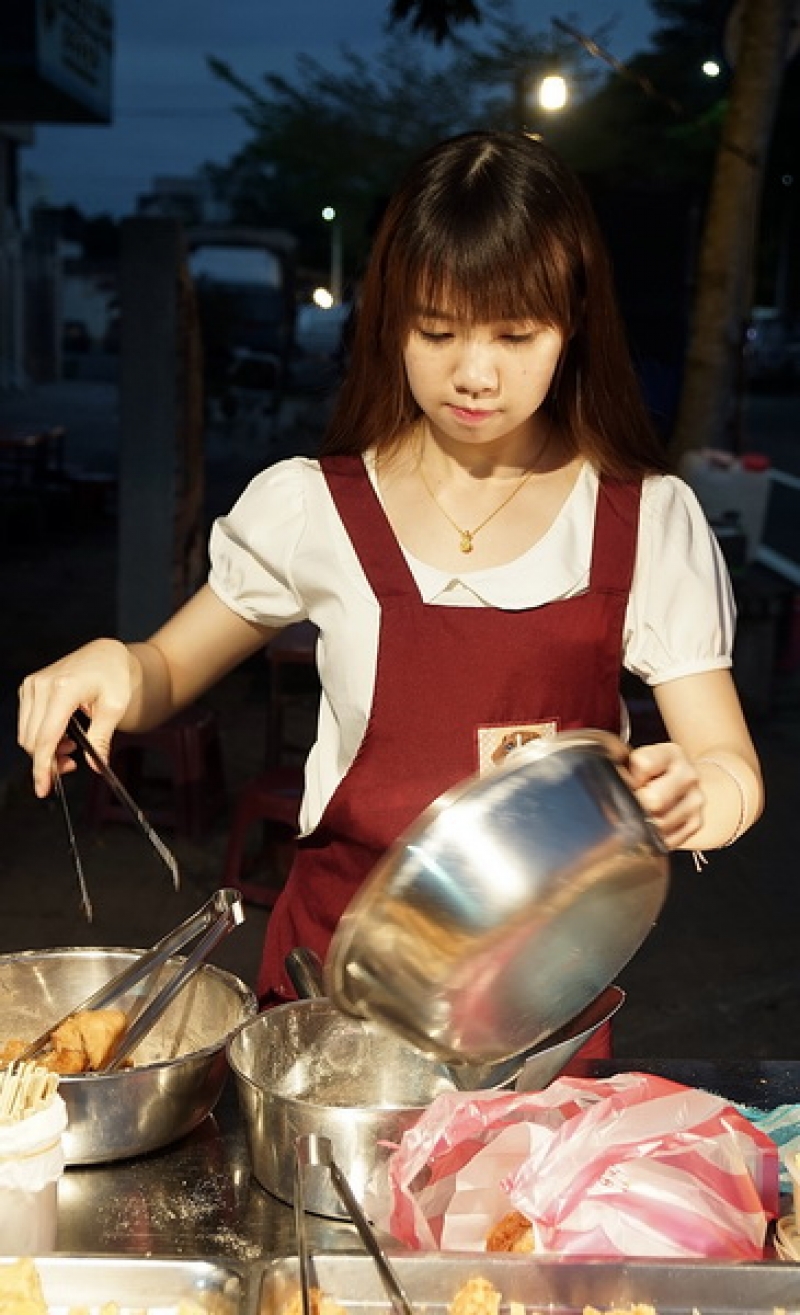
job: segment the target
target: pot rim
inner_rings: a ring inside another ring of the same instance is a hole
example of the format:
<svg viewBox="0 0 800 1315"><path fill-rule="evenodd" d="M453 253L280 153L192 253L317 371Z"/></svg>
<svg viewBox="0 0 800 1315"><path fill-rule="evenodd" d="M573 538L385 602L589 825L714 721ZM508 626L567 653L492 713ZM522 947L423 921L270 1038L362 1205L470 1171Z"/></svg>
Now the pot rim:
<svg viewBox="0 0 800 1315"><path fill-rule="evenodd" d="M385 1114L389 1116L428 1109L434 1095L422 1102L406 1103L385 1102L374 1104L338 1106L278 1091L273 1084L260 1082L243 1070L233 1051L241 1035L250 1029L254 1030L260 1025L268 1029L278 1015L288 1016L288 1011L318 1012L332 1015L344 1024L360 1031L367 1029L394 1044L406 1048L421 1065L431 1065L432 1075L440 1075L443 1082L451 1082L442 1062L424 1053L404 1039L368 1019L357 1019L342 1012L326 997L288 1001L245 1020L231 1033L226 1042L226 1059L235 1079L244 1083L262 1098L284 1102L305 1109L316 1109L322 1111L347 1111L360 1116ZM441 1089L456 1092L457 1086L453 1083Z"/></svg>

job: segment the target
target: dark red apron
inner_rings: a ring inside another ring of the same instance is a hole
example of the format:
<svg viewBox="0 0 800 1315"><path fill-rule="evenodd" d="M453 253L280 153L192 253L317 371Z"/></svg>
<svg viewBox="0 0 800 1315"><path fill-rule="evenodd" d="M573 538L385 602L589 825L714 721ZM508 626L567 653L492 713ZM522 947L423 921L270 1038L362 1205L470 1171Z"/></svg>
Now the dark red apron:
<svg viewBox="0 0 800 1315"><path fill-rule="evenodd" d="M297 945L309 946L323 958L341 914L383 852L439 794L478 770L479 731L483 728L510 728L546 723L558 730L593 727L619 731L622 632L636 552L640 484L600 480L589 585L582 595L516 612L494 608L425 605L360 457L325 458L321 465L336 507L381 610L374 696L365 735L352 765L331 798L315 831L300 840L290 877L270 916L257 989L265 1004L296 997L283 967L286 954Z"/></svg>

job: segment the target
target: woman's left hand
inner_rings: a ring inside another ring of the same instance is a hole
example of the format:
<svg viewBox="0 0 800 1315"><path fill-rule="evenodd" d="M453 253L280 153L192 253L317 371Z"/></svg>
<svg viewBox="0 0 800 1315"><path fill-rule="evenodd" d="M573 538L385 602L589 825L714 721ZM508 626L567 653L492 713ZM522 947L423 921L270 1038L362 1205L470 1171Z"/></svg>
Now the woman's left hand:
<svg viewBox="0 0 800 1315"><path fill-rule="evenodd" d="M639 804L657 827L666 846L670 849L691 847L688 843L702 826L704 811L704 798L697 771L681 748L672 742L645 745L631 751L628 767L631 783Z"/></svg>

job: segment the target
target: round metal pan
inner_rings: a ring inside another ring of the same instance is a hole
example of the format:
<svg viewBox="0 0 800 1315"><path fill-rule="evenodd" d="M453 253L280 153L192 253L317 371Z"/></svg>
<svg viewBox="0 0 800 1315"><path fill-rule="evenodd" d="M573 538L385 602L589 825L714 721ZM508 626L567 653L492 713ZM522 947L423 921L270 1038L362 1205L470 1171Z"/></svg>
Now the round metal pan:
<svg viewBox="0 0 800 1315"><path fill-rule="evenodd" d="M658 832L642 810L626 778L627 749L614 735L586 730L531 742L491 774L470 779L438 799L380 861L339 922L325 965L326 994L343 1012L380 1022L427 1053L449 1063L490 1065L544 1042L600 995L634 954L655 923L668 891L668 860Z"/></svg>

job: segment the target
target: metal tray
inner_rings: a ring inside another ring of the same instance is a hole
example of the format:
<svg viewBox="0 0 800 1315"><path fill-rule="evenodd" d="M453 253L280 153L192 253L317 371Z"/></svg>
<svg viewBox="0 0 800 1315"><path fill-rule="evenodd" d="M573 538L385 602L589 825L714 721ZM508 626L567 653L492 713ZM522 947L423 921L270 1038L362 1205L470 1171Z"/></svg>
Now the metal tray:
<svg viewBox="0 0 800 1315"><path fill-rule="evenodd" d="M574 1315L590 1304L602 1310L638 1302L651 1304L662 1315L771 1315L779 1307L789 1315L800 1313L800 1265L772 1262L749 1264L684 1261L575 1262L480 1254L392 1254L392 1262L410 1299L423 1315L444 1315L458 1288L472 1276L485 1276L501 1293L504 1301L524 1302L527 1312L545 1312L549 1315ZM314 1283L340 1304L359 1315L388 1311L387 1298L371 1259L365 1255L335 1254L313 1255ZM279 1315L300 1285L295 1258L267 1263L255 1283L255 1315Z"/></svg>
<svg viewBox="0 0 800 1315"><path fill-rule="evenodd" d="M209 1315L242 1315L246 1308L246 1273L240 1266L227 1262L157 1259L139 1257L83 1256L48 1256L34 1259L50 1314L61 1315L73 1307L85 1308L88 1315L97 1315L103 1303L115 1302L121 1315L177 1315L180 1302L192 1301ZM0 1258L0 1266L9 1263L8 1259Z"/></svg>

